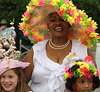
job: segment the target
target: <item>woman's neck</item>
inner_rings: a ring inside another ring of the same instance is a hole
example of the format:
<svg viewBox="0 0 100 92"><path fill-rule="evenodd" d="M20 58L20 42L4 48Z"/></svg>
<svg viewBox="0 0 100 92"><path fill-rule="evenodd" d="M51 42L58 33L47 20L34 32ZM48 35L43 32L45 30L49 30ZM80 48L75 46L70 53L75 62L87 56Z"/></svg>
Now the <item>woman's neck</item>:
<svg viewBox="0 0 100 92"><path fill-rule="evenodd" d="M66 44L66 43L68 40L68 38L53 38L51 39L53 43L53 44L58 45L58 46Z"/></svg>

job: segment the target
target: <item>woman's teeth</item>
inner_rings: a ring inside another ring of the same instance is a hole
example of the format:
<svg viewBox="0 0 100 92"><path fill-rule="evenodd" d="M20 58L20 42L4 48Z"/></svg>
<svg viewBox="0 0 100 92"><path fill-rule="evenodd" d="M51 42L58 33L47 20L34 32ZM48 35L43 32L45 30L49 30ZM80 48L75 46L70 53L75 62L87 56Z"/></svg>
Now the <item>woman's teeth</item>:
<svg viewBox="0 0 100 92"><path fill-rule="evenodd" d="M62 27L56 27L55 30L58 31L62 31Z"/></svg>

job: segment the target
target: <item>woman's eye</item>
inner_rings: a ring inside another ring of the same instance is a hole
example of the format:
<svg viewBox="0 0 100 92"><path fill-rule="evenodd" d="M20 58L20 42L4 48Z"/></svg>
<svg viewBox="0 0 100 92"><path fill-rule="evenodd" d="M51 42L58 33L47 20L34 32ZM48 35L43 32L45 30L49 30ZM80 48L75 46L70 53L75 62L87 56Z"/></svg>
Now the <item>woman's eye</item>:
<svg viewBox="0 0 100 92"><path fill-rule="evenodd" d="M57 20L53 19L49 21L51 21L52 22Z"/></svg>
<svg viewBox="0 0 100 92"><path fill-rule="evenodd" d="M60 20L63 21L65 21L61 18Z"/></svg>

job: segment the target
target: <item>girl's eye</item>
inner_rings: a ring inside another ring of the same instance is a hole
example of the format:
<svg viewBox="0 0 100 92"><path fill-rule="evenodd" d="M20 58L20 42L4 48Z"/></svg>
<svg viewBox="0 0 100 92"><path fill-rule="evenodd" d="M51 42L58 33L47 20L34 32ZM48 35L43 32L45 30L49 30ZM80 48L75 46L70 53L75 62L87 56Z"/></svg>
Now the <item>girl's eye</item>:
<svg viewBox="0 0 100 92"><path fill-rule="evenodd" d="M94 82L92 81L92 80L88 82L90 83Z"/></svg>
<svg viewBox="0 0 100 92"><path fill-rule="evenodd" d="M9 78L13 78L13 76L9 76Z"/></svg>
<svg viewBox="0 0 100 92"><path fill-rule="evenodd" d="M84 81L80 81L80 83L84 83Z"/></svg>
<svg viewBox="0 0 100 92"><path fill-rule="evenodd" d="M5 78L5 76L1 76L1 78Z"/></svg>

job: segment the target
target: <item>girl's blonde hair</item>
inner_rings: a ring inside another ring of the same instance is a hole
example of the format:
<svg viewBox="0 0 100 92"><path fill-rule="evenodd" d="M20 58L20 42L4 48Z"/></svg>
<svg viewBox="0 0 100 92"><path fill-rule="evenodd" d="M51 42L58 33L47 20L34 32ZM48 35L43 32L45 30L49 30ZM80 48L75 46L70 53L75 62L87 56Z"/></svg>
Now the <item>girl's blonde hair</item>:
<svg viewBox="0 0 100 92"><path fill-rule="evenodd" d="M25 76L22 68L12 68L14 69L10 69L13 70L15 72L19 79L18 83L16 87L16 92L25 92ZM5 92L4 88L1 86L1 81L0 83L0 92Z"/></svg>

